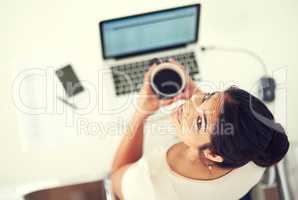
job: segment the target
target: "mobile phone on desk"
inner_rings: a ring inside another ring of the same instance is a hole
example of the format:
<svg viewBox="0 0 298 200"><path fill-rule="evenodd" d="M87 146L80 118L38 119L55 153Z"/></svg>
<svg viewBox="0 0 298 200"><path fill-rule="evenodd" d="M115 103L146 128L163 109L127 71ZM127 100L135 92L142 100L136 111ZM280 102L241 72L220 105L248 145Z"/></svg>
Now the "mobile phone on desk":
<svg viewBox="0 0 298 200"><path fill-rule="evenodd" d="M61 82L65 92L68 98L74 97L75 96L83 92L84 90L84 88L81 83L78 77L73 68L70 64L67 65L59 69L55 72L60 82ZM71 103L65 98L61 97L57 97L58 99L67 105L74 109L77 109L77 106L75 104Z"/></svg>

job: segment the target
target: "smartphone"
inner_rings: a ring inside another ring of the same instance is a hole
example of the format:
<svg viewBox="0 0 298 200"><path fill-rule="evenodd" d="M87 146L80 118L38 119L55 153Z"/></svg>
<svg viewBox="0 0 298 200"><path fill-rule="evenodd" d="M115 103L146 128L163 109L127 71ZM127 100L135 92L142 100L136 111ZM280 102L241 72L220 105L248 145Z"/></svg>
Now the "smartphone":
<svg viewBox="0 0 298 200"><path fill-rule="evenodd" d="M65 91L68 97L71 97L76 95L84 91L84 88L80 82L78 78L78 77L74 71L72 66L70 65L68 65L64 67L57 70L56 69L56 74L62 84Z"/></svg>

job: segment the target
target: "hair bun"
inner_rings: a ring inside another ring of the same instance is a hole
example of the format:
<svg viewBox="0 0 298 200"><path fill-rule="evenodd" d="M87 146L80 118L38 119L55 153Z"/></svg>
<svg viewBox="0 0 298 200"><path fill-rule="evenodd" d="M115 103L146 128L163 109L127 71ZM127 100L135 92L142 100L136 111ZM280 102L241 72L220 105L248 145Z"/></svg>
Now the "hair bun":
<svg viewBox="0 0 298 200"><path fill-rule="evenodd" d="M271 129L271 131L272 137L270 142L266 149L260 154L253 159L253 162L258 165L264 167L268 167L273 165L280 161L285 155L287 152L289 148L289 143L288 138L284 130L280 124L276 124L279 126L279 130L275 129Z"/></svg>

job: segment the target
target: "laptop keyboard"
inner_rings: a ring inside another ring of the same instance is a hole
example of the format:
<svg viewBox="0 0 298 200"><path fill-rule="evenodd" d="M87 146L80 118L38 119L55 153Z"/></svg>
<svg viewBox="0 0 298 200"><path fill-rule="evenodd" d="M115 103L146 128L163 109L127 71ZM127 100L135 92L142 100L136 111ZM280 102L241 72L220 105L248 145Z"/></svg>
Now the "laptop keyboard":
<svg viewBox="0 0 298 200"><path fill-rule="evenodd" d="M147 70L150 63L152 59L148 60L120 65L113 66L111 67L114 84L115 90L117 96L127 94L134 92L138 92L142 86L144 74ZM194 80L194 75L198 74L199 70L197 62L195 58L194 52L190 52L188 53L179 54L171 56L163 57L158 58L164 62L171 58L176 60L180 64L186 67L186 69L192 79Z"/></svg>

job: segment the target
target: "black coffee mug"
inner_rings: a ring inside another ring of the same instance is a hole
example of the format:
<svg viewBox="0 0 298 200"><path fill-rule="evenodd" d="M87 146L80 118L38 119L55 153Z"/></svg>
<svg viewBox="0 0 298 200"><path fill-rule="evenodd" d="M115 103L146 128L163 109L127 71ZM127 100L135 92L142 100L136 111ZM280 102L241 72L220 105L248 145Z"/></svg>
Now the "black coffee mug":
<svg viewBox="0 0 298 200"><path fill-rule="evenodd" d="M159 98L164 99L171 98L178 95L180 93L184 90L186 82L185 73L183 69L179 66L175 64L167 62L166 63L162 63L155 67L152 72L151 75L151 81L150 79L151 86L153 90L158 96Z"/></svg>

